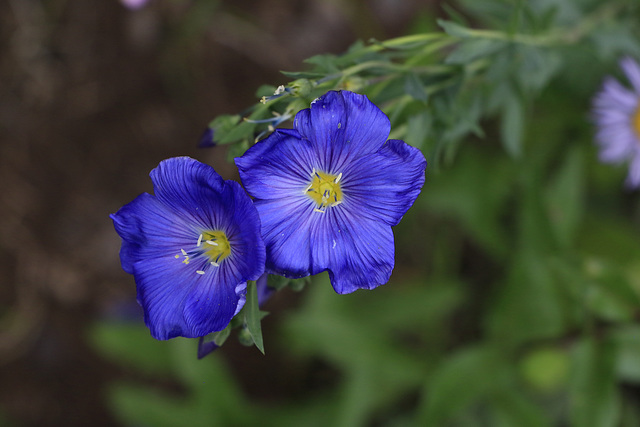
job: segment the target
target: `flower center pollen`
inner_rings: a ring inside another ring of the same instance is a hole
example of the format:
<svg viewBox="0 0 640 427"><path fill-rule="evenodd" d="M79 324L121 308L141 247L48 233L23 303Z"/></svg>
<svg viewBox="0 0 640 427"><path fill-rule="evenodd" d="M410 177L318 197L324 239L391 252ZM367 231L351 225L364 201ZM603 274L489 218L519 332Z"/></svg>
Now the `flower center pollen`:
<svg viewBox="0 0 640 427"><path fill-rule="evenodd" d="M203 249L203 255L207 256L212 264L215 265L230 255L231 247L226 235L223 231L215 230L208 230L203 232L197 244Z"/></svg>
<svg viewBox="0 0 640 427"><path fill-rule="evenodd" d="M334 175L318 171L313 169L311 181L305 191L303 192L316 202L317 206L316 211L323 212L325 211L327 207L334 207L341 203L343 196L340 183L343 174Z"/></svg>
<svg viewBox="0 0 640 427"><path fill-rule="evenodd" d="M632 121L633 129L635 130L636 134L637 137L640 138L640 104L639 104L635 111L634 116L633 114Z"/></svg>

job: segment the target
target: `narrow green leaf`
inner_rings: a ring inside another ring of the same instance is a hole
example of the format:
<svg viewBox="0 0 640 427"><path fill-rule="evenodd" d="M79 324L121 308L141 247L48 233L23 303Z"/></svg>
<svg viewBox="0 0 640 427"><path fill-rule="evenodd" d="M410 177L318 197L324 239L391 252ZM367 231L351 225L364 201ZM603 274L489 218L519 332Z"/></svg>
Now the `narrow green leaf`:
<svg viewBox="0 0 640 427"><path fill-rule="evenodd" d="M579 427L613 427L618 425L620 414L620 400L616 389L614 365L615 357L615 348L611 342L603 341L588 338L577 344L574 350L572 364L573 370L570 390L572 398L570 413L572 426Z"/></svg>
<svg viewBox="0 0 640 427"><path fill-rule="evenodd" d="M523 132L524 122L524 109L521 101L514 96L510 96L504 103L503 106L501 126L501 132L502 142L505 149L512 157L517 158L520 156L522 149Z"/></svg>
<svg viewBox="0 0 640 427"><path fill-rule="evenodd" d="M428 100L428 96L423 83L414 72L408 72L405 77L404 86L405 92L415 99L422 102L426 104Z"/></svg>
<svg viewBox="0 0 640 427"><path fill-rule="evenodd" d="M246 303L244 309L246 327L257 348L264 354L264 348L261 327L261 314L259 308L256 284L254 281L250 281L247 285Z"/></svg>
<svg viewBox="0 0 640 427"><path fill-rule="evenodd" d="M440 27L448 34L452 36L458 37L465 38L469 37L470 35L469 29L463 26L453 22L440 19L437 22Z"/></svg>
<svg viewBox="0 0 640 427"><path fill-rule="evenodd" d="M446 58L445 63L452 64L466 64L471 62L474 60L483 56L488 56L504 48L505 42L499 40L483 39L468 39L459 44Z"/></svg>
<svg viewBox="0 0 640 427"><path fill-rule="evenodd" d="M568 152L563 164L557 172L546 191L547 207L552 228L555 233L560 244L567 246L572 242L579 227L584 210L584 171L582 150L574 149Z"/></svg>

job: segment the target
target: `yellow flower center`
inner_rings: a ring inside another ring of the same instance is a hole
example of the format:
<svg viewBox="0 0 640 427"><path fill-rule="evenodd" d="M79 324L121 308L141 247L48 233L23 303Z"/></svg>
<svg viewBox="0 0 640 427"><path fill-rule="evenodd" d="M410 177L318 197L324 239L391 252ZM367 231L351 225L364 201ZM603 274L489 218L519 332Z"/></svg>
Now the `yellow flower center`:
<svg viewBox="0 0 640 427"><path fill-rule="evenodd" d="M205 230L199 236L196 245L196 249L188 252L183 248L180 249L180 254L176 254L174 258L178 259L183 258L181 262L186 265L189 265L193 258L205 255L208 259L209 264L214 267L219 267L221 261L230 255L231 251L231 246L225 233L219 230ZM207 271L203 270L196 270L195 272L200 275L204 275ZM199 261L197 266L203 267Z"/></svg>
<svg viewBox="0 0 640 427"><path fill-rule="evenodd" d="M640 138L640 104L636 109L636 110L632 118L632 124L638 138Z"/></svg>
<svg viewBox="0 0 640 427"><path fill-rule="evenodd" d="M230 255L231 249L230 244L225 233L219 230L207 230L202 233L201 238L198 243L204 251L203 254L209 258L210 262L217 264L218 263Z"/></svg>
<svg viewBox="0 0 640 427"><path fill-rule="evenodd" d="M342 173L335 175L317 171L313 169L311 181L305 191L303 192L316 202L317 206L316 211L323 212L325 211L327 207L333 207L342 203L343 194L341 188L340 181L342 177Z"/></svg>

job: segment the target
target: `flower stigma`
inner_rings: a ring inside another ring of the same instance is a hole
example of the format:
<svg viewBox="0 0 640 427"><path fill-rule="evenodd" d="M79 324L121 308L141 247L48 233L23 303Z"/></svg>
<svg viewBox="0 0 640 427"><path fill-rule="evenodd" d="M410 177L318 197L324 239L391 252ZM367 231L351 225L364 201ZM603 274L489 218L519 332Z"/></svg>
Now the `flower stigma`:
<svg viewBox="0 0 640 427"><path fill-rule="evenodd" d="M208 230L202 232L202 240L201 238L203 254L209 258L211 265L218 266L220 261L221 261L230 255L231 251L231 247L225 232L218 230Z"/></svg>
<svg viewBox="0 0 640 427"><path fill-rule="evenodd" d="M195 251L188 252L180 248L181 254L174 255L176 259L183 257L182 263L188 265L192 259L198 256L203 255L207 257L210 265L215 267L219 267L221 261L230 255L231 247L226 235L223 231L215 230L208 230L201 233L198 238ZM195 270L198 275L205 275L205 270Z"/></svg>
<svg viewBox="0 0 640 427"><path fill-rule="evenodd" d="M326 173L313 169L311 181L304 192L307 195L316 202L317 206L314 210L316 212L324 213L327 207L333 207L339 205L342 201L343 196L340 182L342 178L342 173L335 175Z"/></svg>

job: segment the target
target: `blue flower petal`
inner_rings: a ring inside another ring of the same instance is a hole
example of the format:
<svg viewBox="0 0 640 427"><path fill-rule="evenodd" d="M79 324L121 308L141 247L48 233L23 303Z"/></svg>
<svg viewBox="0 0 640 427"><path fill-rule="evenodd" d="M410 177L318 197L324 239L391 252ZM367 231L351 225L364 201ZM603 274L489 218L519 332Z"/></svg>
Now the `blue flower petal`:
<svg viewBox="0 0 640 427"><path fill-rule="evenodd" d="M316 226L312 228L310 237L313 244L311 248L311 273L315 274L328 270L331 283L337 293L342 294L350 293L358 289L371 289L388 282L394 265L394 241L393 234L389 226L375 219L368 218L349 212L341 205L334 209L330 209L324 214L315 214L319 219Z"/></svg>
<svg viewBox="0 0 640 427"><path fill-rule="evenodd" d="M260 199L280 199L294 195L299 195L303 194L311 175L314 166L317 162L315 152L309 141L302 139L296 131L286 131L277 130L267 138L260 141L252 147L241 157L235 159L243 183L248 192Z"/></svg>
<svg viewBox="0 0 640 427"><path fill-rule="evenodd" d="M211 167L188 158L177 158L163 161L151 174L157 195L143 194L111 216L116 230L122 238L121 260L124 269L135 276L139 301L144 310L146 323L155 339L167 339L178 336L198 337L223 329L244 304L247 280L256 280L264 271L265 251L258 214L252 202L238 183L222 180ZM202 233L218 229L225 233L230 245L230 254L216 265L211 264L211 260L201 249Z"/></svg>
<svg viewBox="0 0 640 427"><path fill-rule="evenodd" d="M263 237L265 241L267 257L266 270L271 273L293 278L300 278L310 274L310 231L314 225L313 209L308 201L301 198L297 200L288 199L256 201L256 207L261 217Z"/></svg>
<svg viewBox="0 0 640 427"><path fill-rule="evenodd" d="M228 273L229 279L236 282L252 280L256 280L263 274L266 256L264 242L261 236L261 223L258 212L250 198L246 194L243 188L235 181L226 181L224 190L221 195L221 200L228 210L225 231L231 247L231 255L221 265L221 269L228 268L233 270Z"/></svg>
<svg viewBox="0 0 640 427"><path fill-rule="evenodd" d="M394 242L391 226L396 225L415 200L424 183L425 159L420 151L398 140L385 141L389 134L389 119L364 96L343 91L328 93L312 103L311 108L298 113L294 123L295 131L279 131L253 146L240 158L236 159L242 181L249 194L253 196L262 222L262 232L267 252L266 272L296 278L327 271L337 293L349 293L361 288L370 289L388 282L394 263ZM340 183L339 193L335 193L335 204L322 205L308 194L314 170L335 177L334 183Z"/></svg>
<svg viewBox="0 0 640 427"><path fill-rule="evenodd" d="M394 266L394 243L391 228L376 218L368 218L357 213L349 212L341 205L324 213L313 212L313 208L303 203L292 204L282 200L256 201L263 225L263 236L267 245L267 272L293 278L297 278L319 273L328 270L335 290L340 294L349 293L361 288L370 289L387 282Z"/></svg>
<svg viewBox="0 0 640 427"><path fill-rule="evenodd" d="M425 181L425 175L426 161L421 151L399 140L390 140L377 152L360 158L356 161L350 162L343 171L342 188L344 195L344 203L340 206L350 211L352 215L356 215L379 220L391 226L397 225L405 213L412 205L419 194Z"/></svg>
<svg viewBox="0 0 640 427"><path fill-rule="evenodd" d="M225 328L233 316L246 289L246 283L238 284L233 276L210 269L203 275L197 274L194 266L183 264L169 256L164 258L149 259L137 262L134 266L134 275L136 279L138 300L144 309L145 323L149 328L153 337L162 340L180 336L191 338L203 336Z"/></svg>
<svg viewBox="0 0 640 427"><path fill-rule="evenodd" d="M387 116L365 96L346 91L330 91L313 102L310 108L300 111L294 119L294 128L304 137L311 141L321 155L320 160L320 168L327 170L331 166L340 169L350 156L359 156L377 151L387 140L390 130L390 122Z"/></svg>
<svg viewBox="0 0 640 427"><path fill-rule="evenodd" d="M198 145L199 148L208 148L216 146L216 142L214 140L214 135L215 133L213 128L207 127L203 132L199 140Z"/></svg>
<svg viewBox="0 0 640 427"><path fill-rule="evenodd" d="M114 227L123 240L120 252L121 263L124 271L133 275L133 264L142 259L161 257L172 252L178 253L180 248L189 246L193 238L192 226L186 222L184 217L169 209L155 197L144 192L130 203L124 206L115 214L110 215L114 223Z"/></svg>
<svg viewBox="0 0 640 427"><path fill-rule="evenodd" d="M188 211L199 224L206 226L211 225L222 227L223 223L218 224L216 220L226 221L227 216L212 217L212 212L219 210L220 204L215 196L222 191L225 181L217 174L213 168L188 157L177 157L162 161L150 174L154 187L154 193L158 200L177 211Z"/></svg>

